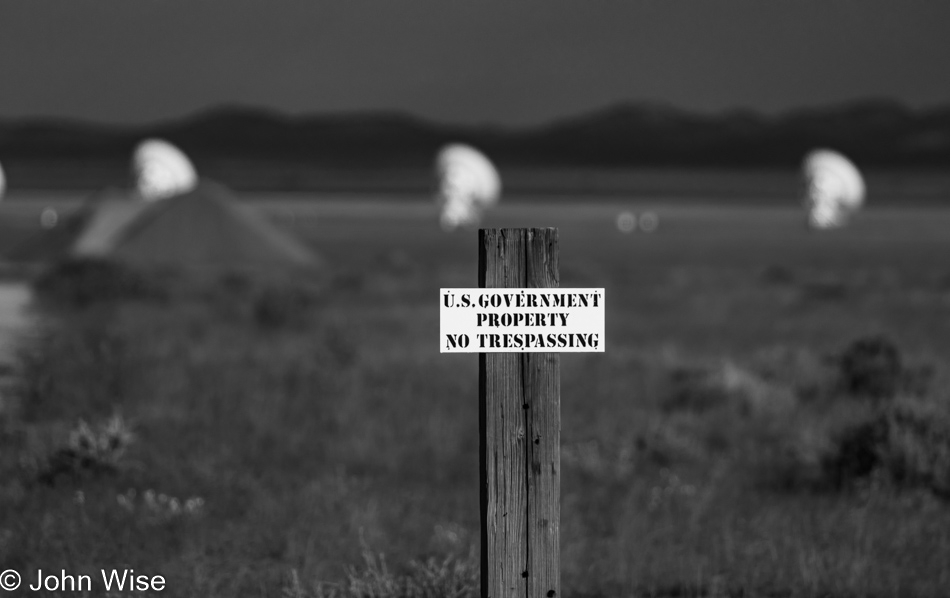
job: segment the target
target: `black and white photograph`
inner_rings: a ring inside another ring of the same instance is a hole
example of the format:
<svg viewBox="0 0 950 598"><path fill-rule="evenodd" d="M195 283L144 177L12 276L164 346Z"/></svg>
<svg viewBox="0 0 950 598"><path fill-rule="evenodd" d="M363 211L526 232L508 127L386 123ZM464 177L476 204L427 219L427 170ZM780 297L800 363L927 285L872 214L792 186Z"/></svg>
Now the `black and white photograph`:
<svg viewBox="0 0 950 598"><path fill-rule="evenodd" d="M0 597L295 598L944 598L950 590L950 2L924 0L0 0Z"/></svg>

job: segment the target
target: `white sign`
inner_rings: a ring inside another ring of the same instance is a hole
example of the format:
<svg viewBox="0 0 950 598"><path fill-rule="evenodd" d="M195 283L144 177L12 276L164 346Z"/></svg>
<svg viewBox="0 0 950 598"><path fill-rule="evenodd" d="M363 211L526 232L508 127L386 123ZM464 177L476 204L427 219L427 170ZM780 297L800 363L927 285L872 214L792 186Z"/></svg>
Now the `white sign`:
<svg viewBox="0 0 950 598"><path fill-rule="evenodd" d="M524 288L464 288L460 289L440 289L440 353L545 352L605 352L605 313L603 288Z"/></svg>

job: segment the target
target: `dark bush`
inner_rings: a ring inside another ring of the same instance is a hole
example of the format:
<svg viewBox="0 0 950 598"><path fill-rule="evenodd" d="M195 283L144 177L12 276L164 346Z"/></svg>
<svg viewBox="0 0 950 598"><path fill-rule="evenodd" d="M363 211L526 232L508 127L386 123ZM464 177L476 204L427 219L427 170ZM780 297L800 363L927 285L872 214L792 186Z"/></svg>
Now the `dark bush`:
<svg viewBox="0 0 950 598"><path fill-rule="evenodd" d="M236 271L223 273L212 281L199 281L188 289L195 292L199 301L205 304L214 310L216 316L233 321L243 321L250 317L256 297L256 291L254 282L247 274Z"/></svg>
<svg viewBox="0 0 950 598"><path fill-rule="evenodd" d="M870 476L882 463L882 456L885 451L888 437L888 421L882 417L876 417L870 420L845 429L834 439L833 450L822 460L822 468L828 481L836 488L843 488L856 481Z"/></svg>
<svg viewBox="0 0 950 598"><path fill-rule="evenodd" d="M903 371L901 356L897 346L886 336L878 335L858 339L851 343L841 354L838 359L840 381L845 391L851 394L877 398L892 397L900 387Z"/></svg>
<svg viewBox="0 0 950 598"><path fill-rule="evenodd" d="M40 298L65 306L81 308L97 303L139 300L146 301L161 301L168 298L167 290L158 276L149 276L138 270L120 263L108 260L92 259L80 259L61 262L46 272L34 281L34 288Z"/></svg>
<svg viewBox="0 0 950 598"><path fill-rule="evenodd" d="M76 428L70 432L68 444L59 448L52 453L37 477L41 483L52 484L61 476L73 478L106 473L115 473L134 436L131 429L120 416L116 415L105 422L94 427L81 420Z"/></svg>
<svg viewBox="0 0 950 598"><path fill-rule="evenodd" d="M661 408L664 412L686 411L700 413L710 411L728 403L729 399L728 392L720 384L716 384L707 370L695 368L679 367L670 372L668 381L669 389L662 401Z"/></svg>
<svg viewBox="0 0 950 598"><path fill-rule="evenodd" d="M932 400L914 398L896 401L871 419L844 429L834 440L832 449L821 462L827 481L837 488L844 488L877 472L898 488L925 488L940 496L950 497L950 408Z"/></svg>
<svg viewBox="0 0 950 598"><path fill-rule="evenodd" d="M260 292L254 301L253 316L256 323L264 328L279 328L304 324L311 313L316 301L315 295L307 289L291 286L284 287L267 287Z"/></svg>

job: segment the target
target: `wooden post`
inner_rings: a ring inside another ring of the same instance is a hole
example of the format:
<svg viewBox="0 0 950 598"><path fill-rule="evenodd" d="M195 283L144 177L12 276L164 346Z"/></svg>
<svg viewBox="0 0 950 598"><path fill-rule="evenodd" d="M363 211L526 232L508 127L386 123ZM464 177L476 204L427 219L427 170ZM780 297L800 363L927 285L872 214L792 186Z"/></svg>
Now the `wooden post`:
<svg viewBox="0 0 950 598"><path fill-rule="evenodd" d="M559 546L560 386L558 353L479 353L480 436L481 598L556 598L559 594ZM558 231L552 228L534 229L480 229L479 234L479 287L484 288L555 288L559 286Z"/></svg>

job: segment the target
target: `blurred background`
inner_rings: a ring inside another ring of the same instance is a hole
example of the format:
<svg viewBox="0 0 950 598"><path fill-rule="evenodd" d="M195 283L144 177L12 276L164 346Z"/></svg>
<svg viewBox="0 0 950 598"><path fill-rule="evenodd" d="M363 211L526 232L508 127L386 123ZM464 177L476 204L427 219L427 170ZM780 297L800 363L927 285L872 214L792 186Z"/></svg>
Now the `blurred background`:
<svg viewBox="0 0 950 598"><path fill-rule="evenodd" d="M476 596L479 591L477 359L438 353L438 288L477 286L477 227L558 227L561 286L606 288L606 353L561 356L561 581L565 596L942 596L950 576L950 329L950 77L950 5L914 0L603 2L281 1L61 2L0 3L0 565L34 581L39 569L79 574L124 567L166 578L169 596Z"/></svg>

